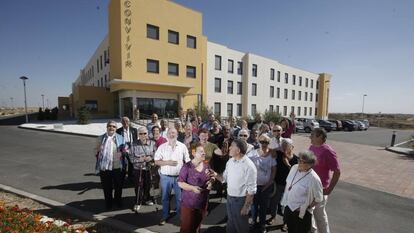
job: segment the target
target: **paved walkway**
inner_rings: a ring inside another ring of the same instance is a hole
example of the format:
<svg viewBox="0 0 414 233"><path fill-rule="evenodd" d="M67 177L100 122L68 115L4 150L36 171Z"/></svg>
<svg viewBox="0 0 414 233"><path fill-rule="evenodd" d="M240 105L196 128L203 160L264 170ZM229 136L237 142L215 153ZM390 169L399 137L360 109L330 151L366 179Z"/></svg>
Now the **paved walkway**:
<svg viewBox="0 0 414 233"><path fill-rule="evenodd" d="M337 151L341 167L341 175L340 180L370 188L410 198L414 199L414 158L406 155L402 155L387 151L383 148L379 147L342 142L334 141L329 141L329 134L327 142ZM308 149L310 142L309 137L294 135L293 139L295 147L295 152Z"/></svg>

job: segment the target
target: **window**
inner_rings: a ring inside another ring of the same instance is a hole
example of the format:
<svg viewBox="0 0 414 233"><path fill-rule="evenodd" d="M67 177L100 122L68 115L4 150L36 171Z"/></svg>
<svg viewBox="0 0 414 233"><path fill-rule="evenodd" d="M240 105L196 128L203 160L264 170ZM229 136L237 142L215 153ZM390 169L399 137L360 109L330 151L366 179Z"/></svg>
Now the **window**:
<svg viewBox="0 0 414 233"><path fill-rule="evenodd" d="M256 104L252 104L251 107L251 116L254 116L252 117L256 116L257 111L256 106Z"/></svg>
<svg viewBox="0 0 414 233"><path fill-rule="evenodd" d="M316 89L319 89L319 81L317 81L316 84Z"/></svg>
<svg viewBox="0 0 414 233"><path fill-rule="evenodd" d="M291 106L291 113L295 113L294 108L295 110L294 106Z"/></svg>
<svg viewBox="0 0 414 233"><path fill-rule="evenodd" d="M277 73L277 81L280 82L281 77L281 73L279 70Z"/></svg>
<svg viewBox="0 0 414 233"><path fill-rule="evenodd" d="M237 104L237 116L242 116L242 104Z"/></svg>
<svg viewBox="0 0 414 233"><path fill-rule="evenodd" d="M107 75L105 73L105 87L107 87Z"/></svg>
<svg viewBox="0 0 414 233"><path fill-rule="evenodd" d="M297 107L297 116L300 116L301 114L301 107Z"/></svg>
<svg viewBox="0 0 414 233"><path fill-rule="evenodd" d="M293 85L296 85L296 75L293 75L293 79L292 82L293 80Z"/></svg>
<svg viewBox="0 0 414 233"><path fill-rule="evenodd" d="M228 73L233 73L234 67L234 61L229 59L228 62Z"/></svg>
<svg viewBox="0 0 414 233"><path fill-rule="evenodd" d="M309 110L309 116L312 116L312 107L310 107Z"/></svg>
<svg viewBox="0 0 414 233"><path fill-rule="evenodd" d="M99 73L99 59L97 59L97 73Z"/></svg>
<svg viewBox="0 0 414 233"><path fill-rule="evenodd" d="M221 103L219 102L215 102L214 105L214 114L220 116L221 116Z"/></svg>
<svg viewBox="0 0 414 233"><path fill-rule="evenodd" d="M276 105L276 113L280 113L280 109L279 105Z"/></svg>
<svg viewBox="0 0 414 233"><path fill-rule="evenodd" d="M310 87L313 88L314 83L313 79L311 79L311 83Z"/></svg>
<svg viewBox="0 0 414 233"><path fill-rule="evenodd" d="M299 86L302 86L302 78L303 77L299 76Z"/></svg>
<svg viewBox="0 0 414 233"><path fill-rule="evenodd" d="M102 63L103 59L101 54L100 59L100 68L102 71L103 67L103 61Z"/></svg>
<svg viewBox="0 0 414 233"><path fill-rule="evenodd" d="M309 79L307 77L305 80L305 87L309 87L308 86Z"/></svg>
<svg viewBox="0 0 414 233"><path fill-rule="evenodd" d="M215 78L215 92L217 93L221 93L221 79L219 78Z"/></svg>
<svg viewBox="0 0 414 233"><path fill-rule="evenodd" d="M304 107L304 116L308 115L307 114L307 107Z"/></svg>
<svg viewBox="0 0 414 233"><path fill-rule="evenodd" d="M302 92L300 90L298 93L298 100L301 100L301 96Z"/></svg>
<svg viewBox="0 0 414 233"><path fill-rule="evenodd" d="M179 44L179 33L175 31L169 30L168 31L168 42L174 44Z"/></svg>
<svg viewBox="0 0 414 233"><path fill-rule="evenodd" d="M240 75L244 74L243 73L243 63L242 62L238 62L237 73Z"/></svg>
<svg viewBox="0 0 414 233"><path fill-rule="evenodd" d="M221 56L215 55L215 70L221 70Z"/></svg>
<svg viewBox="0 0 414 233"><path fill-rule="evenodd" d="M257 96L257 84L253 83L252 84L252 96Z"/></svg>
<svg viewBox="0 0 414 233"><path fill-rule="evenodd" d="M187 47L190 48L194 48L195 50L196 46L196 37L195 37L188 35L187 36Z"/></svg>
<svg viewBox="0 0 414 233"><path fill-rule="evenodd" d="M288 81L289 77L288 73L285 73L285 83L288 84Z"/></svg>
<svg viewBox="0 0 414 233"><path fill-rule="evenodd" d="M308 94L309 93L305 92L305 101L308 101Z"/></svg>
<svg viewBox="0 0 414 233"><path fill-rule="evenodd" d="M233 94L233 81L228 81L227 84L227 93L229 94Z"/></svg>
<svg viewBox="0 0 414 233"><path fill-rule="evenodd" d="M97 83L97 87L100 87L100 80L98 78Z"/></svg>
<svg viewBox="0 0 414 233"><path fill-rule="evenodd" d="M310 100L312 103L313 99L313 93L310 93Z"/></svg>
<svg viewBox="0 0 414 233"><path fill-rule="evenodd" d="M258 65L254 64L252 66L252 75L253 77L257 77L257 66Z"/></svg>
<svg viewBox="0 0 414 233"><path fill-rule="evenodd" d="M280 98L280 88L277 88L276 93L276 97L279 98Z"/></svg>
<svg viewBox="0 0 414 233"><path fill-rule="evenodd" d="M316 93L315 96L315 101L318 102L318 93Z"/></svg>
<svg viewBox="0 0 414 233"><path fill-rule="evenodd" d="M98 101L96 100L85 100L85 107L90 111L98 111Z"/></svg>
<svg viewBox="0 0 414 233"><path fill-rule="evenodd" d="M315 108L315 115L317 115L317 108Z"/></svg>
<svg viewBox="0 0 414 233"><path fill-rule="evenodd" d="M292 100L295 100L295 90L292 90L291 96Z"/></svg>
<svg viewBox="0 0 414 233"><path fill-rule="evenodd" d="M227 115L228 117L233 116L233 104L232 103L228 103L227 106Z"/></svg>
<svg viewBox="0 0 414 233"><path fill-rule="evenodd" d="M283 116L287 116L287 106L283 106Z"/></svg>
<svg viewBox="0 0 414 233"><path fill-rule="evenodd" d="M171 75L178 76L179 74L179 65L175 63L168 63L168 74Z"/></svg>
<svg viewBox="0 0 414 233"><path fill-rule="evenodd" d="M103 78L102 76L101 79L101 87L104 87Z"/></svg>
<svg viewBox="0 0 414 233"><path fill-rule="evenodd" d="M153 25L147 24L147 38L149 38L159 40L159 27Z"/></svg>
<svg viewBox="0 0 414 233"><path fill-rule="evenodd" d="M270 79L273 80L274 80L275 76L275 71L272 67L270 70Z"/></svg>
<svg viewBox="0 0 414 233"><path fill-rule="evenodd" d="M273 98L274 98L274 86L270 86L270 97Z"/></svg>
<svg viewBox="0 0 414 233"><path fill-rule="evenodd" d="M196 78L196 67L192 66L187 66L186 69L186 76L190 78Z"/></svg>
<svg viewBox="0 0 414 233"><path fill-rule="evenodd" d="M284 99L288 99L288 89L284 89Z"/></svg>
<svg viewBox="0 0 414 233"><path fill-rule="evenodd" d="M242 95L242 82L237 82L237 93L238 95Z"/></svg>
<svg viewBox="0 0 414 233"><path fill-rule="evenodd" d="M152 73L159 73L159 62L160 61L156 60L147 59L147 72Z"/></svg>
<svg viewBox="0 0 414 233"><path fill-rule="evenodd" d="M108 60L107 57L107 52L105 49L104 54L104 65L106 68L107 60Z"/></svg>

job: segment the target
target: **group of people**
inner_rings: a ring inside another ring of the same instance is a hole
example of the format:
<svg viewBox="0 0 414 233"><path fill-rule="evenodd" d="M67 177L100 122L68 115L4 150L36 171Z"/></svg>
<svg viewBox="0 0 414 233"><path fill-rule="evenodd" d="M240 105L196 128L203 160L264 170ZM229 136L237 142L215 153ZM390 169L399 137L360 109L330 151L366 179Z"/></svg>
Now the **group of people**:
<svg viewBox="0 0 414 233"><path fill-rule="evenodd" d="M339 179L340 173L339 163L335 151L326 143L327 133L322 129L316 129L311 133L309 150L295 154L293 141L290 137L294 131L294 114L291 119L284 118L281 122L271 122L265 123L262 117L257 118L255 124L249 129L246 121L230 117L227 122L220 123L213 114L209 114L207 121L201 122L199 117L193 116L175 121L173 127L169 127L168 121L164 120L159 121L157 114L153 114L151 121L147 126L136 129L131 126L128 117L122 117L122 127L117 130L115 121L107 122L107 132L98 138L96 150L96 169L99 174L104 192L106 208L110 209L115 205L122 207L122 189L126 174L129 180L134 183L136 199L133 210L138 213L142 205L153 205L156 200L150 193L151 188L161 187L162 215L159 225L164 225L170 216L170 201L172 189L175 195L175 209L181 220L181 232L199 232L202 221L207 212L210 193L212 189L219 195L226 196L227 218L226 232L249 232L250 225L266 233L266 224L275 224L277 213L282 213L283 217L282 231L295 232L330 232L326 210L327 199ZM265 220L268 213L271 217L270 221Z"/></svg>

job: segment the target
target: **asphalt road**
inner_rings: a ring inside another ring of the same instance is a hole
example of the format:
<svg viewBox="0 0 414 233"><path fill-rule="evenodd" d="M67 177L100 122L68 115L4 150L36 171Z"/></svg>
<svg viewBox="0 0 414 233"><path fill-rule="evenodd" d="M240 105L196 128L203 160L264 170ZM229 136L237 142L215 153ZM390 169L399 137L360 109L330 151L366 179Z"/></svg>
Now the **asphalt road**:
<svg viewBox="0 0 414 233"><path fill-rule="evenodd" d="M95 213L100 213L104 211L103 194L100 188L99 178L93 175L94 165L93 146L95 142L94 138L43 132L19 129L11 126L0 126L0 183L6 185L42 196L84 210ZM328 211L332 232L338 233L361 232L386 233L390 232L409 233L414 229L414 200L405 198L343 182L339 183L328 201ZM152 231L161 232L178 232L179 219L173 218L170 224L161 227L157 225L161 215L161 211L155 212L155 207L144 207L141 214L135 214L127 208L106 213L104 213L138 227L144 227ZM224 232L225 220L225 199L221 200L212 198L212 210L205 220L203 226L204 232ZM133 191L130 187L124 189L124 206L129 207L133 205ZM279 232L277 227L268 227L273 232Z"/></svg>
<svg viewBox="0 0 414 233"><path fill-rule="evenodd" d="M346 142L360 144L376 146L383 147L390 146L392 135L394 130L396 134L395 144L409 140L414 136L414 130L395 130L383 128L374 127L370 127L367 131L354 131L350 132L340 131L333 131L328 133L328 139L330 140ZM310 135L302 132L298 134L305 135Z"/></svg>

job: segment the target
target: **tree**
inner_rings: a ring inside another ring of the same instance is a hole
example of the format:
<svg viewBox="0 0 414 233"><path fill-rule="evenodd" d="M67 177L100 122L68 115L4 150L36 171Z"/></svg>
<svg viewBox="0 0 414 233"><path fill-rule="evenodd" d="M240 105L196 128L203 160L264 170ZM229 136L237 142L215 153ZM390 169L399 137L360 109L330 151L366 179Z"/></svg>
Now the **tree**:
<svg viewBox="0 0 414 233"><path fill-rule="evenodd" d="M205 121L208 119L208 114L212 112L212 108L207 106L204 102L200 102L202 103L199 105L198 104L194 105L194 109L197 115L197 116L201 116L202 120Z"/></svg>
<svg viewBox="0 0 414 233"><path fill-rule="evenodd" d="M90 113L87 107L85 106L83 106L78 109L78 124L88 124L90 119Z"/></svg>

